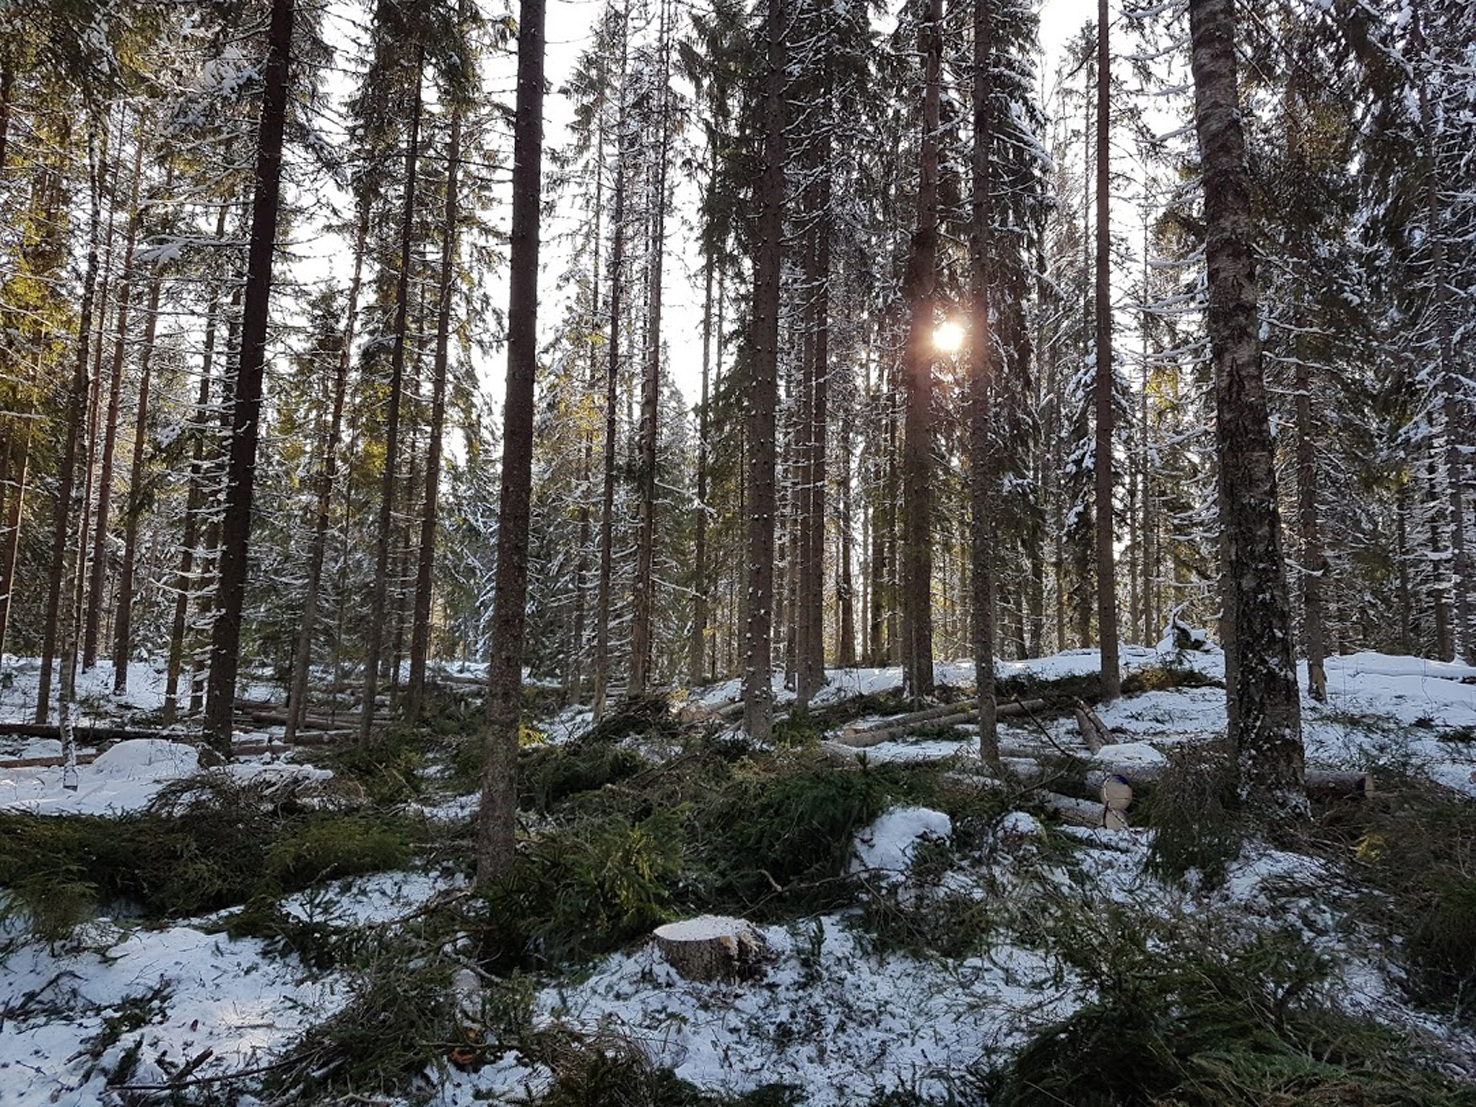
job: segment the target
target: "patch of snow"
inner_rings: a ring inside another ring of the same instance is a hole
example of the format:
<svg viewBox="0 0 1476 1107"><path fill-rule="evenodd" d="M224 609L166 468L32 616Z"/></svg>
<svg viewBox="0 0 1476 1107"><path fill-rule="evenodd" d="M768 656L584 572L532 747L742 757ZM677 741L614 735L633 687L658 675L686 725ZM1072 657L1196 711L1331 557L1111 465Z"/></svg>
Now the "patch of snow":
<svg viewBox="0 0 1476 1107"><path fill-rule="evenodd" d="M853 843L851 872L880 871L885 878L898 879L910 870L919 842L947 840L952 836L952 820L944 813L918 806L894 807L883 813L869 827L857 834Z"/></svg>
<svg viewBox="0 0 1476 1107"><path fill-rule="evenodd" d="M183 925L156 930L123 930L103 920L60 949L29 941L0 962L0 992L17 1000L35 992L31 1008L0 1023L0 1099L9 1107L79 1107L116 1101L106 1085L126 1053L137 1048L137 1064L128 1082L146 1084L165 1083L175 1071L208 1050L210 1055L193 1071L196 1078L218 1077L260 1065L310 1025L339 1007L344 1000L337 978L307 979L296 958L269 955L256 939L232 941ZM126 1029L94 1060L83 1043L103 1032L123 1007L142 1014L143 1025Z"/></svg>
<svg viewBox="0 0 1476 1107"><path fill-rule="evenodd" d="M1146 742L1128 742L1105 745L1093 755L1093 760L1110 765L1135 766L1141 767L1161 765L1167 763L1167 757L1159 750Z"/></svg>

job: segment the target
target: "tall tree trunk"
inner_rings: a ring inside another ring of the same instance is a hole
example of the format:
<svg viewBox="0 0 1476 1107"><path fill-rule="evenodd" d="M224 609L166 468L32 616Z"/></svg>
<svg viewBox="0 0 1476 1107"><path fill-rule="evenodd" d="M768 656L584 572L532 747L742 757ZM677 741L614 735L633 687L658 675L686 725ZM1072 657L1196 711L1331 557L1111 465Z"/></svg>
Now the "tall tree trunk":
<svg viewBox="0 0 1476 1107"><path fill-rule="evenodd" d="M907 396L904 447L904 531L903 591L904 637L904 695L915 702L931 696L934 692L931 599L932 553L931 493L933 321L938 229L938 143L942 41L942 0L925 0L919 32L919 48L925 60L924 104L916 226L906 283L910 317L905 350L904 381Z"/></svg>
<svg viewBox="0 0 1476 1107"><path fill-rule="evenodd" d="M589 429L583 433L583 451L580 474L579 532L574 587L575 608L570 649L566 670L566 684L569 700L578 702L583 692L587 607L587 558L591 536L591 515L588 492L592 469L594 435ZM600 296L605 132L603 118L599 126L596 150L594 231L592 238L592 272L590 292L589 334L598 332L601 318ZM591 340L589 346L588 386L592 391L599 384L599 346Z"/></svg>
<svg viewBox="0 0 1476 1107"><path fill-rule="evenodd" d="M688 682L694 686L702 682L708 620L708 602L707 533L708 529L707 442L709 431L709 372L713 317L713 273L716 249L709 241L705 260L704 301L702 324L702 352L696 471L697 510L694 561L693 618L688 650ZM713 173L716 173L716 150L713 152Z"/></svg>
<svg viewBox="0 0 1476 1107"><path fill-rule="evenodd" d="M167 664L163 717L166 726L174 723L178 710L179 681L183 666L190 597L195 588L195 560L205 493L204 478L206 428L210 419L210 390L215 351L220 301L219 286L213 286L207 306L204 341L195 417L197 425L192 431L192 456L186 496L186 505ZM226 207L222 205L217 218L215 242L223 242L226 224Z"/></svg>
<svg viewBox="0 0 1476 1107"><path fill-rule="evenodd" d="M755 740L766 741L771 734L773 717L772 652L776 493L775 450L779 324L785 195L787 49L785 0L767 0L766 24L767 61L762 108L763 158L758 187L759 210L754 278L750 375L747 418L748 470L746 475L747 565L747 611L743 684L745 730Z"/></svg>
<svg viewBox="0 0 1476 1107"><path fill-rule="evenodd" d="M545 0L520 0L509 273L508 352L494 612L488 670L486 753L478 827L477 881L484 886L508 873L513 859L516 816L516 764L519 739L532 463L534 383L537 353L536 321L543 122Z"/></svg>
<svg viewBox="0 0 1476 1107"><path fill-rule="evenodd" d="M114 665L113 693L120 696L127 691L129 658L131 653L133 592L136 567L139 522L143 509L144 464L152 370L152 358L157 330L161 280L157 276L151 281L143 346L140 355L138 395L128 494L124 520L124 556L120 578L115 620Z"/></svg>
<svg viewBox="0 0 1476 1107"><path fill-rule="evenodd" d="M1301 818L1307 813L1298 685L1291 649L1291 625L1281 546L1277 489L1259 336L1258 291L1252 243L1254 228L1237 85L1233 0L1190 0L1190 14L1197 129L1205 199L1208 326L1215 377L1226 609L1233 619L1233 638L1227 645L1229 737L1239 759L1241 799L1275 821Z"/></svg>
<svg viewBox="0 0 1476 1107"><path fill-rule="evenodd" d="M1094 460L1098 629L1102 696L1107 702L1117 698L1121 690L1118 637L1114 540L1113 385L1112 330L1110 277L1110 54L1107 0L1098 0L1096 170L1095 344L1095 456Z"/></svg>
<svg viewBox="0 0 1476 1107"><path fill-rule="evenodd" d="M107 547L117 432L130 305L134 282L134 259L137 237L141 221L140 192L147 119L140 111L129 206L130 217L126 233L121 275L116 294L116 330L97 490L97 502L91 571L82 656L83 669L90 669L97 662L107 563Z"/></svg>
<svg viewBox="0 0 1476 1107"><path fill-rule="evenodd" d="M1317 472L1314 443L1315 431L1310 400L1311 379L1308 363L1299 350L1295 372L1295 390L1298 515L1301 549L1301 573L1304 639L1308 666L1308 694L1319 702L1326 702L1325 647L1323 604L1323 584L1328 568L1321 541L1317 490Z"/></svg>
<svg viewBox="0 0 1476 1107"><path fill-rule="evenodd" d="M71 706L74 692L77 612L75 583L80 575L79 557L86 534L73 538L71 528L77 461L88 393L88 353L97 276L101 219L101 176L96 154L94 120L89 118L88 136L91 206L88 240L89 245L78 329L77 351L66 409L66 432L59 481L41 668L35 721L44 723L48 718L53 659L59 642L61 653L61 687L59 701L64 756L67 760L63 780L66 787L75 790L75 747L71 727ZM64 590L66 608L62 608Z"/></svg>
<svg viewBox="0 0 1476 1107"><path fill-rule="evenodd" d="M222 521L215 622L212 635L204 727L206 738L220 754L229 756L239 659L239 644L244 603L260 421L273 262L279 209L283 133L286 116L289 62L296 0L272 0L258 131L255 182L238 365L233 396L231 437Z"/></svg>
<svg viewBox="0 0 1476 1107"><path fill-rule="evenodd" d="M425 52L419 48L413 68L413 87L405 159L405 176L395 314L385 435L385 457L381 478L381 494L376 532L376 561L366 645L361 714L358 734L361 745L369 741L373 725L387 614L393 516L409 307L409 284L414 236L415 197L421 111L421 72Z"/></svg>
<svg viewBox="0 0 1476 1107"><path fill-rule="evenodd" d="M361 208L354 250L354 270L349 289L340 348L336 360L329 428L323 446L322 466L319 475L313 536L309 552L308 572L300 632L296 642L284 740L289 744L293 742L306 709L308 679L331 516L332 501L337 477L337 460L362 281L362 271L369 224L369 205L364 203Z"/></svg>
<svg viewBox="0 0 1476 1107"><path fill-rule="evenodd" d="M669 113L670 53L667 6L663 0L660 9L659 47L661 58L658 121L661 136L655 174L651 237L648 267L648 306L645 360L642 387L638 480L639 504L636 574L632 629L632 656L629 691L632 695L646 692L651 675L655 597L654 580L656 540L656 485L661 355L662 288L670 131Z"/></svg>
<svg viewBox="0 0 1476 1107"><path fill-rule="evenodd" d="M619 87L621 91L616 123L616 175L614 187L610 273L610 327L606 381L602 500L600 528L600 566L597 593L595 678L592 708L594 719L604 716L610 680L610 626L613 584L613 549L614 491L616 467L620 337L622 316L625 217L626 101L624 89L628 46L628 10L623 21Z"/></svg>
<svg viewBox="0 0 1476 1107"><path fill-rule="evenodd" d="M993 472L989 401L994 349L991 321L992 275L990 271L992 184L990 177L992 130L990 119L992 32L990 0L974 0L972 77L973 143L972 159L971 286L972 330L970 352L969 407L969 484L972 525L971 562L971 632L978 696L981 758L997 770L1001 767L997 730L995 693L993 548L995 532L991 489Z"/></svg>
<svg viewBox="0 0 1476 1107"><path fill-rule="evenodd" d="M812 343L810 419L808 430L808 459L805 488L805 517L808 521L802 587L805 597L804 614L807 621L804 656L800 660L801 701L805 705L825 684L824 647L824 581L827 484L827 443L830 363L829 344L831 241L831 128L833 116L829 69L822 75L820 132L816 140L812 268L808 276ZM830 19L829 9L820 10L821 21Z"/></svg>
<svg viewBox="0 0 1476 1107"><path fill-rule="evenodd" d="M854 668L858 662L855 583L853 572L853 561L855 554L855 510L852 463L855 434L855 414L856 399L854 377L849 375L844 393L841 419L838 476L840 483L839 555L837 561L836 597L838 610L838 633L837 666L842 669ZM864 550L865 540L864 533L861 540Z"/></svg>
<svg viewBox="0 0 1476 1107"><path fill-rule="evenodd" d="M8 496L4 538L0 543L0 658L4 654L15 583L15 571L29 470L30 450L34 419L34 399L24 406L25 430L16 438L12 438L10 445L13 452L9 475L10 491Z"/></svg>
<svg viewBox="0 0 1476 1107"><path fill-rule="evenodd" d="M1472 575L1466 537L1466 509L1464 499L1466 475L1466 424L1462 404L1463 375L1455 360L1455 335L1450 299L1452 276L1448 271L1446 233L1441 228L1441 183L1437 128L1429 95L1430 77L1419 78L1420 127L1427 147L1424 180L1427 237L1431 248L1430 272L1431 298L1429 313L1433 315L1438 348L1439 382L1443 426L1448 524L1451 554L1451 632L1441 642L1442 656L1476 665L1476 628L1472 624ZM1413 37L1415 50L1430 51L1416 7Z"/></svg>
<svg viewBox="0 0 1476 1107"><path fill-rule="evenodd" d="M438 497L449 357L449 338L455 266L459 237L458 178L463 113L459 102L453 107L448 145L448 160L432 391L432 405L426 457L425 490L417 562L409 679L406 696L406 717L413 722L420 717L429 649L435 543L438 519Z"/></svg>

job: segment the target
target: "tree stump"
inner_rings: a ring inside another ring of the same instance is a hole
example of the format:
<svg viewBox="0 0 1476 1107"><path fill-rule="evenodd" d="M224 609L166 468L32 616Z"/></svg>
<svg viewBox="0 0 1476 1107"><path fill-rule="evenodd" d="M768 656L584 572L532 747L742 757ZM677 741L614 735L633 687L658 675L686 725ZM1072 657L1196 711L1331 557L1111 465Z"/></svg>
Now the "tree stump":
<svg viewBox="0 0 1476 1107"><path fill-rule="evenodd" d="M668 962L685 979L702 982L752 979L762 975L768 948L761 934L745 920L733 917L706 915L657 927L654 932L656 943Z"/></svg>

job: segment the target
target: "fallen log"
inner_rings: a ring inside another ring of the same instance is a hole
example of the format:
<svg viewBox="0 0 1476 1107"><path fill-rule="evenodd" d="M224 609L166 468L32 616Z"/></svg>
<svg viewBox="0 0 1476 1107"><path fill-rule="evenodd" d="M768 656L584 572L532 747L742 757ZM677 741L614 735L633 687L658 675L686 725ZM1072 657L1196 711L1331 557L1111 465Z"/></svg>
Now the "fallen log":
<svg viewBox="0 0 1476 1107"><path fill-rule="evenodd" d="M1073 713L1084 742L1090 752L1096 754L1104 745L1113 744L1113 735L1089 705L1079 699L1074 704Z"/></svg>
<svg viewBox="0 0 1476 1107"><path fill-rule="evenodd" d="M969 700L891 718L862 728L854 726L845 728L839 741L845 745L857 748L865 748L888 740L891 735L909 730L921 723L931 722L944 726L964 725L970 719L961 719L951 722L945 720L977 710L977 700ZM1009 717L1044 708L1044 700L1035 699L1026 701L1016 701L999 704L996 711L997 717Z"/></svg>
<svg viewBox="0 0 1476 1107"><path fill-rule="evenodd" d="M182 736L178 733L159 729L147 729L102 725L85 725L79 724L72 727L73 736L78 740L97 742L114 742L138 739L154 739L177 740ZM16 722L0 723L0 736L10 736L60 740L62 736L60 725Z"/></svg>
<svg viewBox="0 0 1476 1107"><path fill-rule="evenodd" d="M1050 792L1041 792L1040 796L1047 807L1065 822L1077 826L1115 830L1128 829L1128 822L1124 813L1102 803L1062 795Z"/></svg>

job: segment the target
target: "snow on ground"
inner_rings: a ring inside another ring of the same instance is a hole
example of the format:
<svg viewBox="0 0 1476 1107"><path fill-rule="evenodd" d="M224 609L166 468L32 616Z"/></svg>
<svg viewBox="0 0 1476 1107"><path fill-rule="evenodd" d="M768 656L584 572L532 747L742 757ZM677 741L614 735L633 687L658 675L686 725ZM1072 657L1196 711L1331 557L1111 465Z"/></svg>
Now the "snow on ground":
<svg viewBox="0 0 1476 1107"><path fill-rule="evenodd" d="M169 782L201 772L199 749L193 746L161 739L133 739L113 745L89 764L76 766L76 789L65 788L65 769L61 767L0 769L0 810L58 815L67 814L116 815L144 808ZM240 760L209 771L226 774L239 781L322 780L333 776L330 771L299 763L262 759Z"/></svg>
<svg viewBox="0 0 1476 1107"><path fill-rule="evenodd" d="M910 871L918 846L926 841L948 841L952 836L952 822L947 814L918 806L892 807L856 836L850 870L854 873L876 871L885 879L900 880Z"/></svg>
<svg viewBox="0 0 1476 1107"><path fill-rule="evenodd" d="M259 940L232 940L182 924L159 930L128 930L100 919L58 950L32 941L0 960L0 995L6 996L6 1016L0 1024L0 1101L11 1107L95 1107L110 1100L104 1089L126 1054L136 1050L136 1063L128 1084L160 1084L201 1055L194 1077L211 1077L263 1065L310 1024L322 1019L344 1001L339 980L331 976L314 979L293 957L268 956Z"/></svg>
<svg viewBox="0 0 1476 1107"><path fill-rule="evenodd" d="M875 1091L909 1089L941 1097L982 1054L1002 1053L1023 1041L1033 1026L1069 1011L1069 998L1056 980L1054 960L1009 945L992 949L989 956L951 963L873 954L847 917L827 915L792 925L758 928L775 958L762 981L738 984L696 983L680 978L652 944L607 958L582 982L550 986L536 998L536 1019L558 1022L585 1033L612 1035L633 1041L654 1063L707 1090L738 1094L769 1083L802 1087L813 1107L867 1102ZM477 1074L466 1089L495 1097L516 1095L531 1080L528 1068L510 1066Z"/></svg>
<svg viewBox="0 0 1476 1107"><path fill-rule="evenodd" d="M128 663L127 691L121 696L113 696L115 667L111 661L100 660L89 670L78 669L76 681L77 724L114 723L133 714L159 711L164 703L167 674L163 661ZM5 655L0 663L0 720L29 721L35 717L39 689L40 659ZM238 693L244 699L280 701L283 697L281 685L255 681L244 673ZM53 680L50 717L54 720L59 681ZM181 679L181 689L188 690L187 676Z"/></svg>
<svg viewBox="0 0 1476 1107"><path fill-rule="evenodd" d="M281 905L286 914L302 920L337 927L383 925L402 921L415 913L438 894L465 887L465 879L458 874L447 875L408 871L373 874L343 879L327 885L315 887L286 898Z"/></svg>

